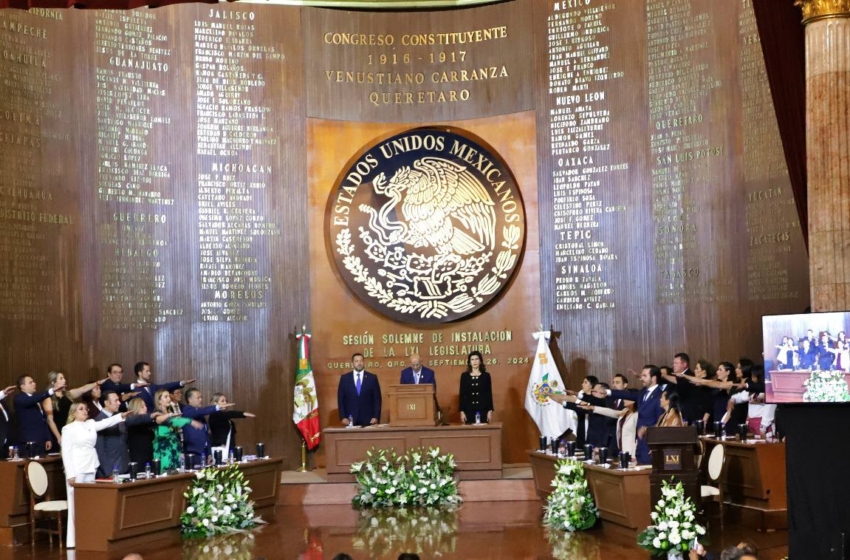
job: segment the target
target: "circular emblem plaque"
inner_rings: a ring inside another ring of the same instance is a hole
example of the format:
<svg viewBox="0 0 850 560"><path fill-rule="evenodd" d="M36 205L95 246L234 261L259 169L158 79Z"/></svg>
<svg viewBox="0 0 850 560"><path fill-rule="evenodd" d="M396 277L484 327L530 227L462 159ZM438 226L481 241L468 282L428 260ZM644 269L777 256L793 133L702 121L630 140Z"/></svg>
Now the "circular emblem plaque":
<svg viewBox="0 0 850 560"><path fill-rule="evenodd" d="M499 154L474 135L457 128L425 127L408 130L366 146L345 165L337 180L328 203L327 226L329 247L340 275L361 300L380 313L400 321L415 323L449 322L470 315L488 304L508 283L518 263L525 237L525 217L521 196L513 176Z"/></svg>

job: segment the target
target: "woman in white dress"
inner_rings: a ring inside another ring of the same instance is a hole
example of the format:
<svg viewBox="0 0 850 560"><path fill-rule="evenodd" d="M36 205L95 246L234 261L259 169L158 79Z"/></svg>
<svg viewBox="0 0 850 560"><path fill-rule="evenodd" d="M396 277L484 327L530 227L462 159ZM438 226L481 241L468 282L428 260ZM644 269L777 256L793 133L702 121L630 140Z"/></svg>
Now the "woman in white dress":
<svg viewBox="0 0 850 560"><path fill-rule="evenodd" d="M93 482L99 462L95 447L98 431L109 428L123 421L128 413L116 414L106 419L97 422L88 418L88 409L85 403L79 402L71 405L67 422L62 429L62 448L61 453L65 472L68 507L67 548L75 548L74 489L70 482Z"/></svg>

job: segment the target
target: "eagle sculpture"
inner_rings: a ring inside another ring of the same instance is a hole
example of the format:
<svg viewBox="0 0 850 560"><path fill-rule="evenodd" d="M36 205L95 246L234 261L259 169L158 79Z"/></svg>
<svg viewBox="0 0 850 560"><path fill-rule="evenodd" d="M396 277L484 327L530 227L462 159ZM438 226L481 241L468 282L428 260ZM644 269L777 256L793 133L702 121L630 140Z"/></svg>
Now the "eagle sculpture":
<svg viewBox="0 0 850 560"><path fill-rule="evenodd" d="M375 192L388 196L390 200L378 211L364 206L360 208L370 213L370 226L374 231L382 233L388 244L407 243L415 247L431 247L438 254L438 260L481 252L486 249L493 250L495 243L495 204L484 186L464 165L436 157L424 157L415 161L412 166L399 169L387 183L384 173L377 176L374 182ZM404 221L392 221L390 215L400 201Z"/></svg>

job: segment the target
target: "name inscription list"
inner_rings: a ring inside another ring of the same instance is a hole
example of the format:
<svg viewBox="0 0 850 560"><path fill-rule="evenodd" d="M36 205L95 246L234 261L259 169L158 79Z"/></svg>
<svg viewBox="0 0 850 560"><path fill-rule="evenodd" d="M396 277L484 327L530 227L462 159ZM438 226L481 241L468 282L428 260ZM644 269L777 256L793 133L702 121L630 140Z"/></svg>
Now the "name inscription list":
<svg viewBox="0 0 850 560"><path fill-rule="evenodd" d="M612 174L628 170L629 163L611 163L613 135L609 131L612 115L608 100L610 82L625 77L624 71L611 69L611 31L604 16L615 9L615 4L582 0L578 2L562 2L554 4L554 11L548 17L549 96L553 107L549 112L551 155L554 161L552 179L555 240L555 287L556 311L614 308L615 290L609 280L608 268L620 258L601 234L613 218L612 213L625 211L624 205L603 205L601 192L613 179Z"/></svg>
<svg viewBox="0 0 850 560"><path fill-rule="evenodd" d="M197 194L200 261L201 316L203 321L245 322L249 319L248 310L266 308L272 286L267 248L260 238L281 235L278 224L264 215L268 190L277 181L276 158L280 131L276 130L271 117L272 107L262 101L267 87L267 71L277 76L284 57L276 48L260 42L254 12L211 8L205 17L194 22L194 38L197 126L197 153L200 157Z"/></svg>
<svg viewBox="0 0 850 560"><path fill-rule="evenodd" d="M156 329L170 317L182 315L184 309L167 306L165 295L170 281L165 263L170 257L169 236L174 199L168 195L171 173L167 162L157 162L154 136L172 126L164 104L172 54L167 34L156 31L159 13L147 11L98 11L95 17L95 68L97 123L97 151L98 239L101 249L101 271L102 323L108 329Z"/></svg>

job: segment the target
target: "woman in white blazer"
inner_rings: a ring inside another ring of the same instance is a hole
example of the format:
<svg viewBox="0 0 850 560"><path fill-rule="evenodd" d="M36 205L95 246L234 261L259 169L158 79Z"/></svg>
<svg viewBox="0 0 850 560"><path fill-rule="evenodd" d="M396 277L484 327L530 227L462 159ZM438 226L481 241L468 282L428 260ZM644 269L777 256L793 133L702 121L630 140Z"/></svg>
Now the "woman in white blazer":
<svg viewBox="0 0 850 560"><path fill-rule="evenodd" d="M75 548L74 501L74 490L70 482L93 482L99 462L95 447L98 431L109 428L123 421L127 413L120 413L100 421L88 420L88 409L85 403L79 402L71 405L67 422L61 432L63 443L61 453L65 472L68 507L67 548Z"/></svg>

